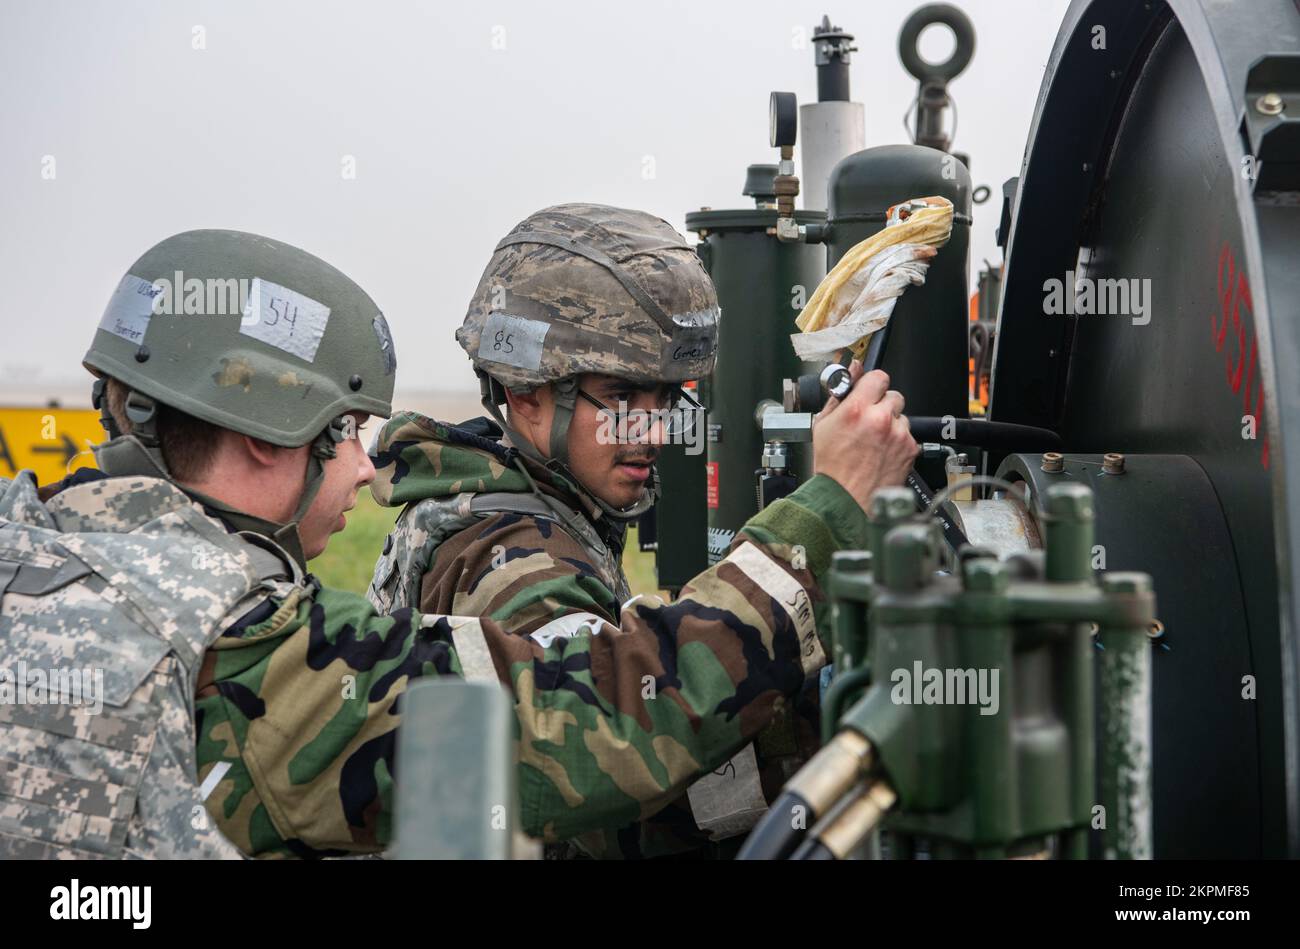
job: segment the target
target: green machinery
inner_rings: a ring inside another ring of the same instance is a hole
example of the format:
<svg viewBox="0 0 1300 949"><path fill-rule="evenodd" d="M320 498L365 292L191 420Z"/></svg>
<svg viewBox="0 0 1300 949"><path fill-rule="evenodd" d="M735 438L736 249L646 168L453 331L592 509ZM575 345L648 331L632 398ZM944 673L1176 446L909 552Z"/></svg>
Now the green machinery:
<svg viewBox="0 0 1300 949"><path fill-rule="evenodd" d="M884 816L885 853L907 856L920 841L935 855L1027 852L1082 853L1076 830L1087 826L1093 855L1251 858L1300 854L1300 570L1296 424L1300 388L1285 382L1300 360L1296 255L1300 232L1300 11L1292 0L1257 0L1246 19L1234 5L1204 0L1073 0L1050 54L1019 177L1006 182L998 237L1007 257L981 306L977 370L990 376L987 418L917 403L938 374L946 385L968 377L946 361L905 359L892 340L884 364L907 399L912 431L950 476L976 469L1015 486L954 491L945 503L899 501L944 513L948 577L929 575L905 596L890 577L916 582L912 560L925 545L905 530L865 557L844 559L834 578L836 670L825 715L840 726L833 747L871 748L869 768L857 758L843 793L875 773L890 793L857 791L859 814ZM1011 619L1013 655L1059 670L1050 677L1016 675L1003 683L1013 721L996 725L946 708L897 711L868 696L909 659L895 634L926 664L938 648L968 663L956 639L974 621L975 588L1010 570L997 610ZM1082 679L1032 643L1084 604L1045 567L1039 580L1029 568L1058 542L1052 504L1060 484L1087 487L1096 505L1091 561L1108 604L1145 596L1128 571L1146 572L1162 600L1159 619L1100 605L1085 621L1097 624L1092 732L1084 715L1065 713ZM929 284L908 291L895 313L896 326L959 351L969 328L966 308L933 298ZM1072 748L1095 742L1093 806L1104 807L1109 827L1093 831L1083 809L1063 811L1084 778L1073 766L1044 770L1030 748L1052 757L1053 734ZM1149 728L1141 760L1148 785L1138 794L1122 737ZM932 113L918 116L916 142L945 148ZM931 77L919 76L918 111L943 105ZM1149 664L1149 693L1134 688L1137 674L1116 650ZM892 741L889 712L913 722L911 743ZM997 793L981 790L987 761L1002 762ZM1057 613L1026 613L1035 583ZM844 184L848 168L879 148L843 159L829 178ZM789 239L825 238L824 232L777 226ZM867 174L860 182L888 195L895 183ZM834 241L838 207L832 195L826 224ZM1004 726L1020 744L1007 765ZM928 5L913 16L938 18L942 5ZM790 787L818 781L816 768Z"/></svg>
<svg viewBox="0 0 1300 949"><path fill-rule="evenodd" d="M987 417L967 418L969 316L965 240L941 251L932 280L904 294L883 364L907 400L913 435L925 445L918 486L877 497L869 550L840 554L829 582L833 676L822 693L826 746L792 779L743 847L745 856L1276 857L1300 853L1300 480L1289 476L1300 462L1300 387L1285 381L1300 362L1300 133L1300 11L1293 0L1253 0L1249 17L1221 0L1072 0L1050 53L1019 177L1006 182L998 237L1007 257L980 303L979 372L990 376ZM942 126L953 71L974 48L968 21L949 4L927 4L907 21L902 54L919 82L913 142L866 149L846 78L853 37L825 21L814 37L819 103L800 109L804 181L795 180L792 103L780 96L772 133L781 161L754 209L691 214L722 303L722 362L701 390L717 428L706 455L664 457L665 500L659 512L661 583L671 571L683 583L707 564L707 528L731 532L759 507L755 477L797 479L817 395L781 338L792 330L796 284L812 290L842 249L872 232L889 202L935 193L951 196L960 216L982 202ZM945 22L959 35L956 62L924 67L907 47L930 21ZM669 538L688 538L689 550L665 559ZM680 460L688 474L677 491L669 465Z"/></svg>
<svg viewBox="0 0 1300 949"><path fill-rule="evenodd" d="M953 234L921 285L899 300L885 345L870 354L904 393L923 456L906 487L876 499L871 550L840 554L828 591L833 601L833 676L822 697L826 748L790 784L741 851L744 857L948 856L1150 857L1153 847L1150 633L1157 627L1149 576L1114 570L1095 579L1093 492L1073 467L1054 468L1044 485L1012 468L991 497L967 484L932 495L1013 452L1061 448L1050 428L970 421L968 275L972 205L987 200L944 130L949 84L974 55L974 31L964 15L949 4L929 4L909 17L900 37L900 59L918 81L913 143L863 148L859 105L848 102L847 68L853 37L825 20L815 33L819 102L798 111L789 93L772 94L772 145L781 151L770 187L754 188L755 166L745 191L759 200L755 211L698 211L687 216L724 308L718 367L701 388L710 411L706 483L709 563L723 555L737 527L807 473L812 412L820 408L819 367L799 366L787 341L799 302L850 248L884 227L887 207L907 198L942 194L954 203ZM928 64L915 49L920 32L935 22L950 26L958 42L948 63ZM813 134L804 143L804 182L793 176L798 124ZM997 299L981 299L981 316L992 318ZM794 208L801 189L812 211ZM986 318L982 363L990 361Z"/></svg>
<svg viewBox="0 0 1300 949"><path fill-rule="evenodd" d="M701 237L698 250L716 286L722 307L717 367L700 391L708 412L706 475L707 483L708 565L724 555L736 530L758 511L754 473L760 465L765 439L755 421L755 407L775 389L779 393L782 379L799 375L802 368L787 338L800 309L826 274L825 252L815 245L782 242L772 232L779 216L774 203L776 166L750 166L744 193L755 197L756 208L726 211L702 210L687 215L687 227ZM823 211L798 211L795 216L798 223L818 225L826 221ZM811 461L793 451L784 460L795 471Z"/></svg>
<svg viewBox="0 0 1300 949"><path fill-rule="evenodd" d="M936 521L916 514L913 494L906 488L882 490L872 503L869 551L838 553L828 589L833 602L832 648L837 675L823 698L824 748L792 781L741 851L748 858L842 859L864 851L898 857L1086 857L1094 829L1100 855L1113 859L1151 856L1150 641L1155 606L1149 576L1133 573L1093 574L1093 494L1084 485L1063 481L1048 487L1040 516L1046 529L1042 554L1002 560L990 551L968 546L950 574L937 574L943 541Z"/></svg>

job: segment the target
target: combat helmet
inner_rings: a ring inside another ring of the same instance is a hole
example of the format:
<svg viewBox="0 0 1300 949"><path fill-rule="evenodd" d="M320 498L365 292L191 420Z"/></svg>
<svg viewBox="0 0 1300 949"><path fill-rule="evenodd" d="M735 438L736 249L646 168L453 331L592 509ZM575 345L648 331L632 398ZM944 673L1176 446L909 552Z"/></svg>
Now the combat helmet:
<svg viewBox="0 0 1300 949"><path fill-rule="evenodd" d="M519 223L498 245L481 278L457 337L479 375L484 405L522 453L577 484L568 466L567 436L577 394L577 377L584 373L606 374L638 382L677 383L710 375L716 359L719 311L715 288L695 251L669 223L648 213L594 204L563 204L540 210ZM510 429L499 408L505 401L505 388L525 392L548 383L554 386L556 409L546 458ZM610 518L625 520L638 516L654 502L653 491L632 509L616 510L593 495L593 499Z"/></svg>
<svg viewBox="0 0 1300 949"><path fill-rule="evenodd" d="M300 559L296 526L312 502L323 477L322 459L335 456L335 445L350 435L349 411L390 417L396 364L394 344L385 318L367 293L338 269L298 248L254 234L225 230L196 230L171 236L149 250L128 269L111 297L83 363L97 378L94 397L111 440L95 451L101 469L111 475L141 474L171 479L156 436L156 407L160 403L221 427L284 447L312 445L303 495L283 536ZM133 432L123 437L108 410L104 377L116 378L129 389L125 407Z"/></svg>

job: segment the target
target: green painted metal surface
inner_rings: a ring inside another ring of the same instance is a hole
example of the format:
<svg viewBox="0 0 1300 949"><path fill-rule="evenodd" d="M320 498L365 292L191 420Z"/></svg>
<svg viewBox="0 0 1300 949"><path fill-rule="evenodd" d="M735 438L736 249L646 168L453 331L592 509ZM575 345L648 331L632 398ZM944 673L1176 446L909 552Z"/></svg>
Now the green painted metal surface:
<svg viewBox="0 0 1300 949"><path fill-rule="evenodd" d="M686 216L687 228L701 234L701 256L716 286L721 312L718 361L702 395L708 408L707 479L706 493L709 563L723 555L735 531L757 512L754 471L760 467L763 440L754 418L755 407L764 399L781 400L783 378L796 378L803 370L790 342L800 308L810 298L825 275L825 247L782 242L766 231L776 226L776 210L696 211ZM797 473L805 464L803 446L792 446L790 469ZM805 224L822 223L824 214L800 211L795 220Z"/></svg>

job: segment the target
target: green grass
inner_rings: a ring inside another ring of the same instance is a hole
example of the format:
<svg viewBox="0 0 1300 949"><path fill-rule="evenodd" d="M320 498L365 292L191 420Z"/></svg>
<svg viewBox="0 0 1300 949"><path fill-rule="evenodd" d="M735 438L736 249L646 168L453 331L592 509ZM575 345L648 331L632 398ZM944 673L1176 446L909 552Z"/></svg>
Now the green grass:
<svg viewBox="0 0 1300 949"><path fill-rule="evenodd" d="M400 508L385 508L376 503L367 488L358 493L356 507L347 514L347 526L343 531L332 536L324 553L308 563L308 567L325 586L364 594L373 575L375 563L383 548L384 540L400 512Z"/></svg>
<svg viewBox="0 0 1300 949"><path fill-rule="evenodd" d="M364 489L358 495L356 507L347 516L347 528L332 537L325 552L308 563L309 568L325 586L364 594L373 575L375 562L383 548L384 540L400 512L400 508L385 508L376 503L368 490ZM629 533L624 553L623 564L633 594L658 592L653 553L642 553L637 546L637 533L634 527Z"/></svg>
<svg viewBox="0 0 1300 949"><path fill-rule="evenodd" d="M671 598L659 588L655 566L655 554L651 552L641 552L638 546L638 530L634 527L629 530L622 561L632 594L653 594L658 593L666 599Z"/></svg>

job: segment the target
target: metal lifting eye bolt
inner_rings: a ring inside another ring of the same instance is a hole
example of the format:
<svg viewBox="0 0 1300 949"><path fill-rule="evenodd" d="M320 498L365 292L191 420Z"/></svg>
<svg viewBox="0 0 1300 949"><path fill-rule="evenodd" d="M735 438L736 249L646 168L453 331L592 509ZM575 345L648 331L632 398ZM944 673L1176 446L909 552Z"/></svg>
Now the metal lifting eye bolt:
<svg viewBox="0 0 1300 949"><path fill-rule="evenodd" d="M832 363L826 366L822 371L819 378L822 386L829 394L839 399L843 399L850 391L852 387L852 380L849 370L841 364Z"/></svg>

